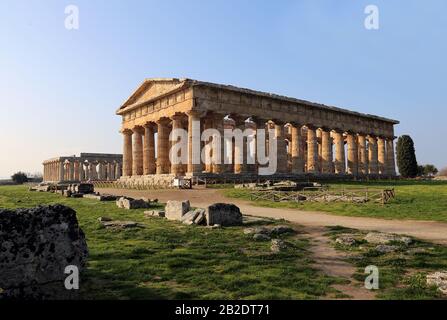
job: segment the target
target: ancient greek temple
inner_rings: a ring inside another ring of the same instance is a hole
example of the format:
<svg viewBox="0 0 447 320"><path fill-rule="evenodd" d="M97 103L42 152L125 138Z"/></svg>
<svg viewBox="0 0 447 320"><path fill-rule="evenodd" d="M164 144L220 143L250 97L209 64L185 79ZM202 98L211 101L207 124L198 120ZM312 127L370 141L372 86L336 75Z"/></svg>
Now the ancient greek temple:
<svg viewBox="0 0 447 320"><path fill-rule="evenodd" d="M120 178L122 174L122 154L82 153L81 153L80 156L63 156L45 160L43 163L44 168L43 173L43 181L55 183L94 181L114 181Z"/></svg>
<svg viewBox="0 0 447 320"><path fill-rule="evenodd" d="M146 79L116 112L122 119L121 132L123 136L123 176L119 180L123 182L158 184L172 180L172 176L223 177L257 177L259 164L251 164L230 162L233 164L203 162L193 163L193 139L200 139L193 129L193 123L199 123L201 131L212 127L222 134L201 142L199 151L224 137L224 130L230 128L273 129L277 145L277 169L275 176L284 178L317 177L386 177L395 176L394 127L399 121L288 97L231 86L186 79ZM170 131L181 128L188 132L187 147L187 161L183 163L171 163L169 154L173 141L170 141ZM238 146L234 144L230 156L234 159L242 154L246 160L247 145ZM225 141L216 145L225 146Z"/></svg>

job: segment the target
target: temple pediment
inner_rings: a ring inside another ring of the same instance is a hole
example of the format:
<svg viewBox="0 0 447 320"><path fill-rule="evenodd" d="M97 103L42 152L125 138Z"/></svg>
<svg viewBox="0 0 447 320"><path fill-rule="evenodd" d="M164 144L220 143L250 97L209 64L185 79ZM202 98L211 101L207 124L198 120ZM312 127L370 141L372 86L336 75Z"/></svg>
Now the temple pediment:
<svg viewBox="0 0 447 320"><path fill-rule="evenodd" d="M120 110L132 105L137 105L157 98L182 87L185 83L185 79L167 78L157 78L153 79L146 79L134 92L119 109Z"/></svg>

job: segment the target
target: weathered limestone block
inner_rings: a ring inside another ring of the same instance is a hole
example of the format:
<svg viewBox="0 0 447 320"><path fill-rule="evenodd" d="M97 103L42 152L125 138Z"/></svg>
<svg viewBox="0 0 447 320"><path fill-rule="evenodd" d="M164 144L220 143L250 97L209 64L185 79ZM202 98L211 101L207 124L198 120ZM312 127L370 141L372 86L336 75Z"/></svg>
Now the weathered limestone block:
<svg viewBox="0 0 447 320"><path fill-rule="evenodd" d="M346 235L341 235L337 238L336 239L335 241L338 245L339 244L347 246L352 246L356 244L357 242L353 235L348 235L348 234Z"/></svg>
<svg viewBox="0 0 447 320"><path fill-rule="evenodd" d="M198 225L202 223L205 219L205 211L206 210L198 208L200 209L191 210L182 216L181 221L186 224L190 225L194 224Z"/></svg>
<svg viewBox="0 0 447 320"><path fill-rule="evenodd" d="M242 215L239 208L233 204L216 203L210 206L206 209L206 217L207 225L210 226L216 224L223 226L231 226L242 225Z"/></svg>
<svg viewBox="0 0 447 320"><path fill-rule="evenodd" d="M64 272L67 266L72 265L77 266L80 272L84 269L88 254L88 249L83 231L79 228L75 210L62 205L54 205L50 206L40 206L35 208L14 210L0 209L0 287L3 291L0 296L7 297L38 299L63 299L72 297L76 293L65 289L64 282L67 276Z"/></svg>
<svg viewBox="0 0 447 320"><path fill-rule="evenodd" d="M94 194L84 194L83 197L86 198L101 201L115 201L117 197L112 195L104 195L96 194L92 193Z"/></svg>
<svg viewBox="0 0 447 320"><path fill-rule="evenodd" d="M377 244L388 244L392 242L401 242L406 245L408 245L412 243L412 239L408 237L391 234L386 233L374 232L370 232L365 236L364 240L365 240L370 243Z"/></svg>
<svg viewBox="0 0 447 320"><path fill-rule="evenodd" d="M165 211L155 210L144 211L144 215L146 218L155 217L165 217Z"/></svg>
<svg viewBox="0 0 447 320"><path fill-rule="evenodd" d="M136 222L132 221L127 221L111 220L113 221L107 220L101 220L100 222L103 227L113 229L127 229L132 228L143 227L143 226Z"/></svg>
<svg viewBox="0 0 447 320"><path fill-rule="evenodd" d="M150 208L151 204L141 199L135 199L127 197L120 197L120 198L116 200L116 204L119 208L128 209L133 209Z"/></svg>
<svg viewBox="0 0 447 320"><path fill-rule="evenodd" d="M441 291L444 295L447 295L447 271L443 271L441 272L437 272L430 274L428 274L426 279L427 283L427 285L432 286L436 286L440 292Z"/></svg>
<svg viewBox="0 0 447 320"><path fill-rule="evenodd" d="M167 219L172 220L176 220L181 221L183 216L189 211L190 211L190 203L187 199L186 201L168 201L165 208L165 214Z"/></svg>

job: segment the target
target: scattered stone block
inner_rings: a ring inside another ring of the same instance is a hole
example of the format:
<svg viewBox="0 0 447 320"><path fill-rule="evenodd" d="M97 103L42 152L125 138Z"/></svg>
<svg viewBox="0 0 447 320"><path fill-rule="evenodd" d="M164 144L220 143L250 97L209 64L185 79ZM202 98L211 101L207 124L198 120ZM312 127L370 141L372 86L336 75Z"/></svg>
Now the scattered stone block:
<svg viewBox="0 0 447 320"><path fill-rule="evenodd" d="M167 219L181 221L182 217L189 211L190 211L190 203L187 199L186 201L168 201L165 207L165 214Z"/></svg>
<svg viewBox="0 0 447 320"><path fill-rule="evenodd" d="M130 221L123 221L114 220L110 221L102 221L100 222L102 226L106 228L117 229L125 229L141 227L143 226L137 223L138 222Z"/></svg>
<svg viewBox="0 0 447 320"><path fill-rule="evenodd" d="M64 271L67 266L72 265L77 266L80 272L84 269L87 260L88 250L84 233L79 227L75 210L62 205L52 205L50 206L40 206L35 208L14 210L0 209L0 286L2 290L0 298L41 299L65 299L76 298L76 290L66 290L63 284L67 276Z"/></svg>
<svg viewBox="0 0 447 320"><path fill-rule="evenodd" d="M74 193L70 196L73 198L82 198L84 195L85 194L79 193Z"/></svg>
<svg viewBox="0 0 447 320"><path fill-rule="evenodd" d="M198 214L194 220L194 224L199 225L203 223L205 224L206 222L206 213L205 209L196 209L197 212L198 210ZM216 226L222 226L219 224L214 224L213 227Z"/></svg>
<svg viewBox="0 0 447 320"><path fill-rule="evenodd" d="M402 236L386 233L375 232L371 232L366 235L364 239L368 242L374 244L388 244L392 242L401 242L406 245L408 245L412 243L412 239L408 237L404 236Z"/></svg>
<svg viewBox="0 0 447 320"><path fill-rule="evenodd" d="M336 238L335 242L338 244L344 245L347 246L352 246L356 244L357 242L355 238L351 235L342 235L337 238Z"/></svg>
<svg viewBox="0 0 447 320"><path fill-rule="evenodd" d="M181 221L184 223L189 225L194 224L195 217L196 218L199 214L199 212L195 210L190 210L192 211L189 211L181 217Z"/></svg>
<svg viewBox="0 0 447 320"><path fill-rule="evenodd" d="M437 272L429 274L426 276L427 285L432 286L436 286L440 292L441 292L445 295L447 295L447 271L440 271L442 272Z"/></svg>
<svg viewBox="0 0 447 320"><path fill-rule="evenodd" d="M400 248L398 246L390 245L384 245L382 244L375 247L375 250L380 253L383 254L395 252Z"/></svg>
<svg viewBox="0 0 447 320"><path fill-rule="evenodd" d="M146 211L145 210L144 215L146 218L157 217L165 217L165 211L151 210L150 211Z"/></svg>
<svg viewBox="0 0 447 320"><path fill-rule="evenodd" d="M210 206L206 210L206 221L208 225L220 224L222 226L235 226L242 225L242 215L239 208L233 204L216 203Z"/></svg>
<svg viewBox="0 0 447 320"><path fill-rule="evenodd" d="M116 205L120 208L131 210L129 209L135 209L150 208L150 203L147 202L141 199L135 199L127 197L120 197L120 198L116 200Z"/></svg>
<svg viewBox="0 0 447 320"><path fill-rule="evenodd" d="M287 249L287 245L285 241L278 239L272 239L271 244L271 251L274 253L279 253Z"/></svg>

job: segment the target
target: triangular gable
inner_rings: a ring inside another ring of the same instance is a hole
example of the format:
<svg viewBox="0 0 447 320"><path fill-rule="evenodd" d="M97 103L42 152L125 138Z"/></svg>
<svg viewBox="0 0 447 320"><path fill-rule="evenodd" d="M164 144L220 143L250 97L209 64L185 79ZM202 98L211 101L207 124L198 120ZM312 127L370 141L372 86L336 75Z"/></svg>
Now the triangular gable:
<svg viewBox="0 0 447 320"><path fill-rule="evenodd" d="M180 79L170 78L168 79L148 79L143 82L128 99L119 109L121 110L130 105L143 103L163 95L167 93L175 90L183 86L185 82L185 79Z"/></svg>

